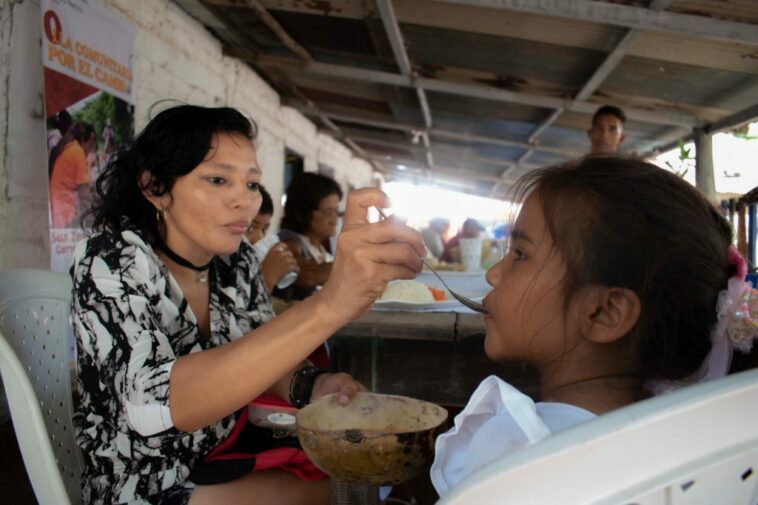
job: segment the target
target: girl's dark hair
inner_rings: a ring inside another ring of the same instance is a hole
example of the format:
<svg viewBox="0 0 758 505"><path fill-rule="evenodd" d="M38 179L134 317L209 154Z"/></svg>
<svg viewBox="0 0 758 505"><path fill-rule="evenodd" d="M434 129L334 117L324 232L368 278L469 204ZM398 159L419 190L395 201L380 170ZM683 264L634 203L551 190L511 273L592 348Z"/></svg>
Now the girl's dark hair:
<svg viewBox="0 0 758 505"><path fill-rule="evenodd" d="M260 208L257 214L272 215L274 211L273 202L271 197L267 190L260 184L259 189L262 199Z"/></svg>
<svg viewBox="0 0 758 505"><path fill-rule="evenodd" d="M286 200L283 217L281 223L281 228L291 230L301 234L307 233L310 229L312 212L317 210L321 201L332 194L336 194L341 199L343 194L341 188L332 178L312 172L304 172L294 176L286 190Z"/></svg>
<svg viewBox="0 0 758 505"><path fill-rule="evenodd" d="M676 175L644 161L614 156L590 156L560 166L541 169L530 173L520 180L514 189L515 201L523 201L533 190L538 193L549 232L566 265L567 272L563 288L567 307L573 295L584 285L592 284L627 288L636 293L642 303L639 319L627 338L633 338L637 360L646 379L682 379L696 371L711 348L709 333L716 320L716 305L719 292L724 289L735 268L729 263L727 252L732 236L730 225L717 209L698 190Z"/></svg>
<svg viewBox="0 0 758 505"><path fill-rule="evenodd" d="M113 156L96 183L97 198L89 212L94 219L93 228L119 230L123 228L124 218L128 219L130 225L137 228L148 242L155 245L159 239L155 208L143 195L144 189L159 197L170 192L177 178L188 174L208 156L214 136L220 133L239 134L252 141L256 138L257 128L254 122L232 107L210 108L189 105L178 105L162 111L152 119L137 137ZM140 181L144 172L150 173L150 181L144 188Z"/></svg>

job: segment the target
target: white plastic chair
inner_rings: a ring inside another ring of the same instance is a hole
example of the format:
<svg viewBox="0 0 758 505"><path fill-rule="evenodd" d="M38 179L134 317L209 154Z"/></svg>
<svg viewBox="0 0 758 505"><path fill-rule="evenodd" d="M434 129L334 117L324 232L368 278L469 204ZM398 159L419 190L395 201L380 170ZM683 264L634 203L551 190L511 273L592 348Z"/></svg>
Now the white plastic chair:
<svg viewBox="0 0 758 505"><path fill-rule="evenodd" d="M437 505L492 505L496 504L583 505L757 505L758 495L758 370L752 370L644 401L613 412L548 438L541 442L508 455L486 466L463 481L440 501Z"/></svg>
<svg viewBox="0 0 758 505"><path fill-rule="evenodd" d="M71 351L72 335L69 322L71 281L67 275L40 270L21 269L0 272L0 368L17 439L27 472L37 499L41 505L81 504L81 456L75 443L71 419L72 407L70 362L73 356Z"/></svg>

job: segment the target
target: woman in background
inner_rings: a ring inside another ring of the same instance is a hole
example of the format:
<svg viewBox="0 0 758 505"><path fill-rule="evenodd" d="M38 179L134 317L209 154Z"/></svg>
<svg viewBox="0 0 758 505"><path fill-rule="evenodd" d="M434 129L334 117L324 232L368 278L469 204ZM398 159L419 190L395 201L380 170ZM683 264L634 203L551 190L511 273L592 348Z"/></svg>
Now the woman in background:
<svg viewBox="0 0 758 505"><path fill-rule="evenodd" d="M286 199L279 237L291 250L301 270L294 285L286 290L276 290L273 295L288 299L303 299L309 296L328 280L331 270L334 257L324 244L336 234L339 215L339 208L342 192L338 184L333 179L319 174L306 172L294 176L286 191Z"/></svg>

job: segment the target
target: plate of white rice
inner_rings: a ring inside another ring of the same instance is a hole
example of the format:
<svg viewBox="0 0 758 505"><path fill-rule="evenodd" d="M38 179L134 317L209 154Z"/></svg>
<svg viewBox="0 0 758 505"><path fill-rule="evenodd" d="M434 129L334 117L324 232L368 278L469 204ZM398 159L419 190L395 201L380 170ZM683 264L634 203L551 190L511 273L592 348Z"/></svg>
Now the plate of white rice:
<svg viewBox="0 0 758 505"><path fill-rule="evenodd" d="M452 297L449 292L445 291L445 300L436 301L428 285L417 280L398 280L389 282L384 292L375 303L374 308L380 310L436 310L453 308L462 306L459 302ZM475 296L474 298L477 302L484 296L478 296L479 300Z"/></svg>

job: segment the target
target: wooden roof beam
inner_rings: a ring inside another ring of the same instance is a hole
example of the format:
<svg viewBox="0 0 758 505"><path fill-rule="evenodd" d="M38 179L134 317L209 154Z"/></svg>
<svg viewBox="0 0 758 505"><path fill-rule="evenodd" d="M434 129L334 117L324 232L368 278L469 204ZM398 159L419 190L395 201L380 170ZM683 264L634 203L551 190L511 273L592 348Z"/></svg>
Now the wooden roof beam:
<svg viewBox="0 0 758 505"><path fill-rule="evenodd" d="M465 141L470 141L512 147L530 148L531 144L517 140L513 140L500 137L492 137L452 131L437 128L433 128L428 132L433 135ZM422 127L414 125L382 121L323 111L320 113L332 120L383 129L407 132L412 134ZM581 153L568 149L538 145L532 146L537 150L568 157L576 157ZM306 114L317 114L316 110L310 110L308 107L292 103L286 105L297 109Z"/></svg>
<svg viewBox="0 0 758 505"><path fill-rule="evenodd" d="M313 58L307 50L290 36L272 15L266 9L258 0L240 0L242 4L255 12L261 20L274 34L282 43L302 60L307 63L312 62Z"/></svg>
<svg viewBox="0 0 758 505"><path fill-rule="evenodd" d="M463 176L461 169L454 167L450 167L442 165L438 165L434 176L445 175L454 178L464 183L474 180L489 182L495 182L499 176L483 174L472 171L465 171ZM386 167L389 165L403 165L409 168L424 171L426 170L425 166L416 160L398 157L391 157L390 159L380 156L371 156L372 159Z"/></svg>
<svg viewBox="0 0 758 505"><path fill-rule="evenodd" d="M414 88L418 86L427 91L433 91L489 100L513 103L551 109L566 108L580 113L593 114L600 104L586 101L565 99L547 96L515 92L479 85L424 78L413 78L394 73L348 66L316 62L309 64L303 64L291 58L273 57L263 55L256 59L256 64L262 67L296 68L308 73L394 86L398 86ZM655 111L633 108L625 108L625 113L629 119L656 124L684 126L689 128L700 125L700 121L693 116L684 113L671 111Z"/></svg>
<svg viewBox="0 0 758 505"><path fill-rule="evenodd" d="M416 78L415 74L409 60L400 28L394 10L391 0L377 0L377 5L383 24L397 63L403 75L407 77ZM426 152L425 154L429 170L434 169L434 162L431 150L431 143L427 131L432 125L431 113L425 91L420 86L414 86L417 95L424 120L425 128L421 133Z"/></svg>
<svg viewBox="0 0 758 505"><path fill-rule="evenodd" d="M476 7L510 10L542 15L620 26L648 31L657 31L754 46L758 45L758 31L754 24L725 20L704 16L664 11L660 11L628 5L588 0L433 0L440 2Z"/></svg>

